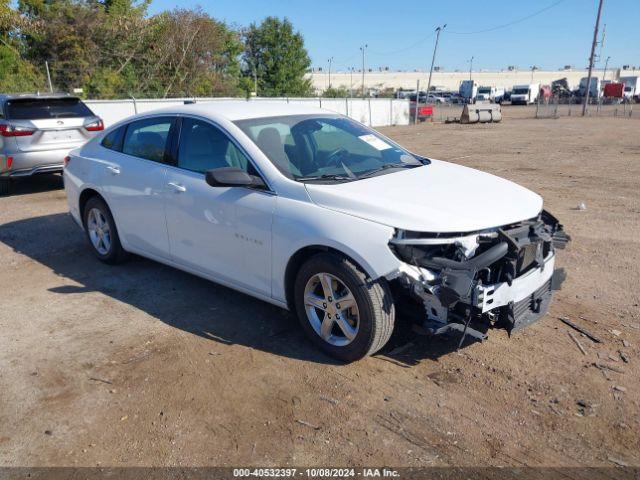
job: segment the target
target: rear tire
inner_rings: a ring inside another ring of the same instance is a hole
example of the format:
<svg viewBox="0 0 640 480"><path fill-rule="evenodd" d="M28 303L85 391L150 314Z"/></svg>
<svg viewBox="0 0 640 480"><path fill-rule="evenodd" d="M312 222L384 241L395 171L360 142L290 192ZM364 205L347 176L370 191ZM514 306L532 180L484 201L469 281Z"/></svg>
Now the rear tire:
<svg viewBox="0 0 640 480"><path fill-rule="evenodd" d="M4 196L9 194L11 189L11 180L8 178L0 178L0 196Z"/></svg>
<svg viewBox="0 0 640 480"><path fill-rule="evenodd" d="M83 223L86 235L94 253L98 259L107 264L117 264L123 262L128 256L127 252L122 248L119 237L116 225L110 210L104 201L99 196L93 196L86 203L83 212Z"/></svg>
<svg viewBox="0 0 640 480"><path fill-rule="evenodd" d="M294 301L298 318L305 332L318 347L332 357L347 362L351 362L373 354L385 345L393 332L395 317L395 306L389 286L384 278L374 281L361 269L345 257L331 253L320 253L309 259L300 269L296 277L294 288ZM346 304L354 306L345 309Z"/></svg>

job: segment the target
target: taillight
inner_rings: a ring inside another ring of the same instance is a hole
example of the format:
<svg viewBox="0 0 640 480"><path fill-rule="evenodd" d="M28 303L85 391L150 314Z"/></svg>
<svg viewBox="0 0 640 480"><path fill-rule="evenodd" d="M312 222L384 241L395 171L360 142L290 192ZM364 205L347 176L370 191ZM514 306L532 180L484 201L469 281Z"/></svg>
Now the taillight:
<svg viewBox="0 0 640 480"><path fill-rule="evenodd" d="M9 124L0 124L0 135L4 137L11 137L28 136L32 135L35 131L26 127L16 126Z"/></svg>
<svg viewBox="0 0 640 480"><path fill-rule="evenodd" d="M100 119L96 121L86 125L83 127L88 131L100 131L104 130L104 125L103 121Z"/></svg>
<svg viewBox="0 0 640 480"><path fill-rule="evenodd" d="M70 162L71 161L71 157L70 156L66 156L64 159L64 167L66 168Z"/></svg>
<svg viewBox="0 0 640 480"><path fill-rule="evenodd" d="M7 169L11 169L13 162L13 158L12 156L8 156L6 159L6 167Z"/></svg>

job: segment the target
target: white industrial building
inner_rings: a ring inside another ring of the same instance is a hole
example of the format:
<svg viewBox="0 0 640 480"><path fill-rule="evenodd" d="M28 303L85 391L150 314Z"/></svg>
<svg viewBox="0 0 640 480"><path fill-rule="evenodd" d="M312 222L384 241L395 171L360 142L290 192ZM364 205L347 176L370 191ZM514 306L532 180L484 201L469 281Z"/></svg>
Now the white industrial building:
<svg viewBox="0 0 640 480"><path fill-rule="evenodd" d="M510 89L515 85L534 83L549 84L553 81L566 77L570 88L577 88L582 77L587 77L587 71L570 69L554 70L540 70L520 69L513 68L499 71L471 71L471 78L480 85L493 86L500 88ZM415 90L419 79L421 90L426 90L428 82L429 71L379 71L375 70L365 72L364 84L367 90L374 89L380 90L390 88L396 90ZM433 71L431 86L443 90L457 91L461 82L470 78L470 71ZM340 88L352 89L357 92L362 89L362 73L356 70L352 72L331 72L331 87ZM313 71L308 74L317 93L321 93L329 87L329 71ZM620 75L631 75L636 74L631 70L609 69L605 72L601 69L596 69L593 74L601 79L612 80L618 79Z"/></svg>

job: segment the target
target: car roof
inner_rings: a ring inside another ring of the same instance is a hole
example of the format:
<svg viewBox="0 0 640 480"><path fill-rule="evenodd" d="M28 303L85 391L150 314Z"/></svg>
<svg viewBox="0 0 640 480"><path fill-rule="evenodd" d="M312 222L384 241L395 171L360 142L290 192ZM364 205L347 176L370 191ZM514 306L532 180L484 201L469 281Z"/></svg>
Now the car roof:
<svg viewBox="0 0 640 480"><path fill-rule="evenodd" d="M196 115L218 119L223 118L231 121L260 118L295 115L301 115L336 114L335 112L308 105L304 103L287 103L284 101L269 101L255 100L247 101L238 100L234 101L212 101L182 105L146 112L150 114L189 114Z"/></svg>
<svg viewBox="0 0 640 480"><path fill-rule="evenodd" d="M79 99L78 97L65 93L30 93L10 94L6 94L0 93L0 100L25 99L59 99L64 98Z"/></svg>

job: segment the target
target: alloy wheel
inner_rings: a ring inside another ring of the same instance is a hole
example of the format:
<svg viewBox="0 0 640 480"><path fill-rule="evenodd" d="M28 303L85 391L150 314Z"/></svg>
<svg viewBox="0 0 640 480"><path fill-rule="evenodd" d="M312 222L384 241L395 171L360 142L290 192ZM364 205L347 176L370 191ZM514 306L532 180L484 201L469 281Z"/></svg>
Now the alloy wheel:
<svg viewBox="0 0 640 480"><path fill-rule="evenodd" d="M358 332L360 317L356 300L349 288L338 278L328 273L323 273L314 274L307 282L304 293L304 302L307 318L315 331L324 341L335 346L344 346L350 344L355 338Z"/></svg>
<svg viewBox="0 0 640 480"><path fill-rule="evenodd" d="M100 209L96 208L92 208L89 212L87 218L87 227L90 239L95 249L102 255L106 255L109 253L111 246L111 230L106 217Z"/></svg>

